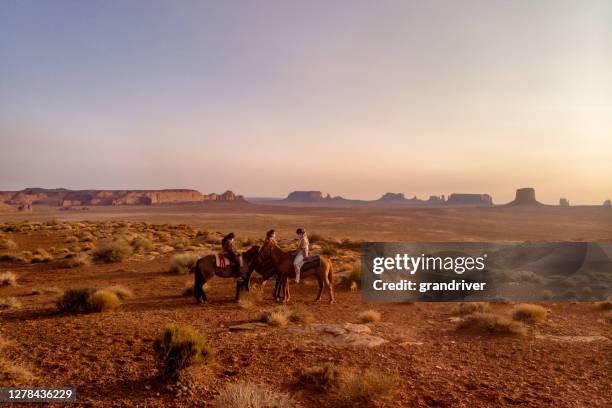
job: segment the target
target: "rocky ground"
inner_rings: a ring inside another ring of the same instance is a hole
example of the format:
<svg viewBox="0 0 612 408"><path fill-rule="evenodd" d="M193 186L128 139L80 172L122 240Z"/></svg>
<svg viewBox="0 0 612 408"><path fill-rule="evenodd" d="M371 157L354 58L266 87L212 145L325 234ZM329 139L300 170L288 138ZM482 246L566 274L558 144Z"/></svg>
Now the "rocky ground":
<svg viewBox="0 0 612 408"><path fill-rule="evenodd" d="M313 303L317 288L313 280L292 286L292 301L284 311L308 317L276 326L268 324L248 325L258 321L262 312L279 306L270 297L271 286L252 292L243 303L233 301L234 281L215 278L207 286L209 302L201 306L182 294L193 277L169 272L172 256L186 252L208 253L217 250L218 235L186 225L163 225L110 221L94 222L4 223L1 239L4 246L0 272L13 271L17 282L0 287L0 298L16 300L18 304L0 310L0 337L13 343L3 351L3 359L28 371L30 376L2 375L2 385L76 386L80 406L206 406L215 404L230 383L247 382L288 395L294 404L304 406L338 406L347 403L336 392L312 390L299 379L308 368L330 362L339 369L373 373L393 380L393 387L371 399L357 400L361 404L379 406L426 406L459 407L497 406L610 407L609 392L612 387L612 330L610 314L601 304L587 303L541 304L549 311L546 320L525 324L526 335L500 334L456 329L466 316L457 313L457 303L363 304L359 290L351 291L340 275L348 276L359 254L350 244L331 241L327 249L338 271L335 305ZM215 351L213 362L189 371L180 384L168 384L158 380L152 344L170 321L187 324L206 336ZM57 313L55 303L65 289L80 287L102 288L120 284L134 293L116 311L82 314ZM124 239L132 249L120 262L91 262L94 252L104 241ZM486 305L492 315L510 316L516 305L503 303ZM87 255L82 264L66 266L65 257L73 258L80 253ZM374 309L381 317L365 323L359 313Z"/></svg>

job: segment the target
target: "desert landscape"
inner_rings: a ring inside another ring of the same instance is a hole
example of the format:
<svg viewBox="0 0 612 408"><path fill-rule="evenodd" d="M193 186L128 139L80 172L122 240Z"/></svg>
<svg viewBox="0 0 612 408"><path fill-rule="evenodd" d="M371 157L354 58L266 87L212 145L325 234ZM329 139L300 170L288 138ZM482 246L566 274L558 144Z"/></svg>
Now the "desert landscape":
<svg viewBox="0 0 612 408"><path fill-rule="evenodd" d="M612 342L611 302L569 302L526 305L506 302L370 304L360 301L359 241L612 241L612 211L605 207L369 208L298 207L247 203L212 202L179 204L90 206L85 210L66 211L52 206L38 206L32 211L1 214L0 283L3 386L75 386L79 406L237 406L249 398L263 406L440 406L444 407L507 406L609 406ZM275 227L282 247L290 247L295 226L305 226L311 237L313 251L329 256L334 264L336 304L313 303L317 288L314 279L291 285L292 299L286 306L272 300L272 282L263 286L256 272L250 290L234 301L234 279L213 278L206 286L208 301L200 306L192 298L193 277L188 271L195 257L219 251L222 234L235 232L243 249L261 242L266 230ZM205 341L205 358L170 381L161 377L157 343L169 323L192 328ZM78 307L78 291L92 299L87 309ZM66 291L74 290L71 299L66 300Z"/></svg>

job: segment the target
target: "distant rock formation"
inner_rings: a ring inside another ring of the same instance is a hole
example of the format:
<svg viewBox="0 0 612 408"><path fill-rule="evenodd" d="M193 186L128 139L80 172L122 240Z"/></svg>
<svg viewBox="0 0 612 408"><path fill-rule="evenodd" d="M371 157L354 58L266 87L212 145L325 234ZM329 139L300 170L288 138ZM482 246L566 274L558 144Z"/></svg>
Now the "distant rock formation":
<svg viewBox="0 0 612 408"><path fill-rule="evenodd" d="M448 205L459 206L492 206L493 204L491 195L486 194L474 194L458 193L454 193L449 196L447 203Z"/></svg>
<svg viewBox="0 0 612 408"><path fill-rule="evenodd" d="M606 207L612 207L612 201L609 199L608 199L604 201L603 206Z"/></svg>
<svg viewBox="0 0 612 408"><path fill-rule="evenodd" d="M331 198L329 194L324 198L321 191L292 191L284 200L290 202L311 203L316 202L320 202L324 200L330 200Z"/></svg>
<svg viewBox="0 0 612 408"><path fill-rule="evenodd" d="M31 210L33 204L66 207L71 207L89 205L93 206L100 205L146 205L203 202L215 201L232 202L245 202L244 197L227 190L224 194L212 194L204 195L197 190L181 189L155 190L78 190L56 189L29 188L19 191L11 191L0 192L0 201L14 206L23 211Z"/></svg>
<svg viewBox="0 0 612 408"><path fill-rule="evenodd" d="M391 203L404 202L407 200L406 199L403 193L396 193L386 192L382 197L377 200L378 202Z"/></svg>
<svg viewBox="0 0 612 408"><path fill-rule="evenodd" d="M539 206L544 205L536 200L535 189L533 188L521 188L516 190L516 195L515 200L507 204L509 206Z"/></svg>
<svg viewBox="0 0 612 408"><path fill-rule="evenodd" d="M7 204L3 202L0 202L0 213L14 212L18 209L14 206Z"/></svg>
<svg viewBox="0 0 612 408"><path fill-rule="evenodd" d="M569 200L568 200L565 198L561 198L559 202L559 206L564 207L569 207L570 205Z"/></svg>

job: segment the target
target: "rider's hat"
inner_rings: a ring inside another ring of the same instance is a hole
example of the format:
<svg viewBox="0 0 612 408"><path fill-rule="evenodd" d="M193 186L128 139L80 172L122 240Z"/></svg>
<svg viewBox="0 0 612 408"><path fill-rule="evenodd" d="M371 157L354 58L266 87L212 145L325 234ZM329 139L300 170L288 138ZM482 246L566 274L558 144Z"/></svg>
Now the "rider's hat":
<svg viewBox="0 0 612 408"><path fill-rule="evenodd" d="M302 228L298 228L296 231L297 234L303 234L305 232Z"/></svg>

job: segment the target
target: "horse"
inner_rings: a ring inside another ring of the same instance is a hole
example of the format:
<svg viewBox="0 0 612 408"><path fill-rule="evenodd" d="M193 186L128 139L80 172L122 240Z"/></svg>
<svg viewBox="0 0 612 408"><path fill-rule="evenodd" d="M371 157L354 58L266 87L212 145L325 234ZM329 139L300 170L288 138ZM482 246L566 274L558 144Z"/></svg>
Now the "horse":
<svg viewBox="0 0 612 408"><path fill-rule="evenodd" d="M277 245L266 245L261 249L257 258L257 262L262 263L271 260L275 267L281 278L283 291L283 303L287 303L290 298L288 283L288 278L295 278L295 270L293 264L293 256L285 252ZM320 301L323 288L326 287L328 291L330 304L335 302L333 288L333 266L330 260L324 256L320 256L320 265L315 267L301 271L301 276L305 278L314 275L318 281L319 289L315 302Z"/></svg>
<svg viewBox="0 0 612 408"><path fill-rule="evenodd" d="M194 296L199 303L205 302L207 298L202 286L215 275L222 278L235 278L234 274L231 267L220 268L216 266L216 262L215 255L206 255L195 262L193 269L195 279L194 286ZM250 268L251 264L255 261L260 250L259 246L253 246L242 254L243 264L241 267L241 277ZM243 285L243 279L238 279L236 283L236 289L235 300L239 300L240 290Z"/></svg>
<svg viewBox="0 0 612 408"><path fill-rule="evenodd" d="M243 283L243 289L248 292L250 289L250 278L253 272L259 273L262 277L264 283L273 276L276 276L275 287L273 293L273 297L276 301L280 301L281 297L281 280L280 275L271 259L262 260L261 261L259 255L249 266L246 276Z"/></svg>

